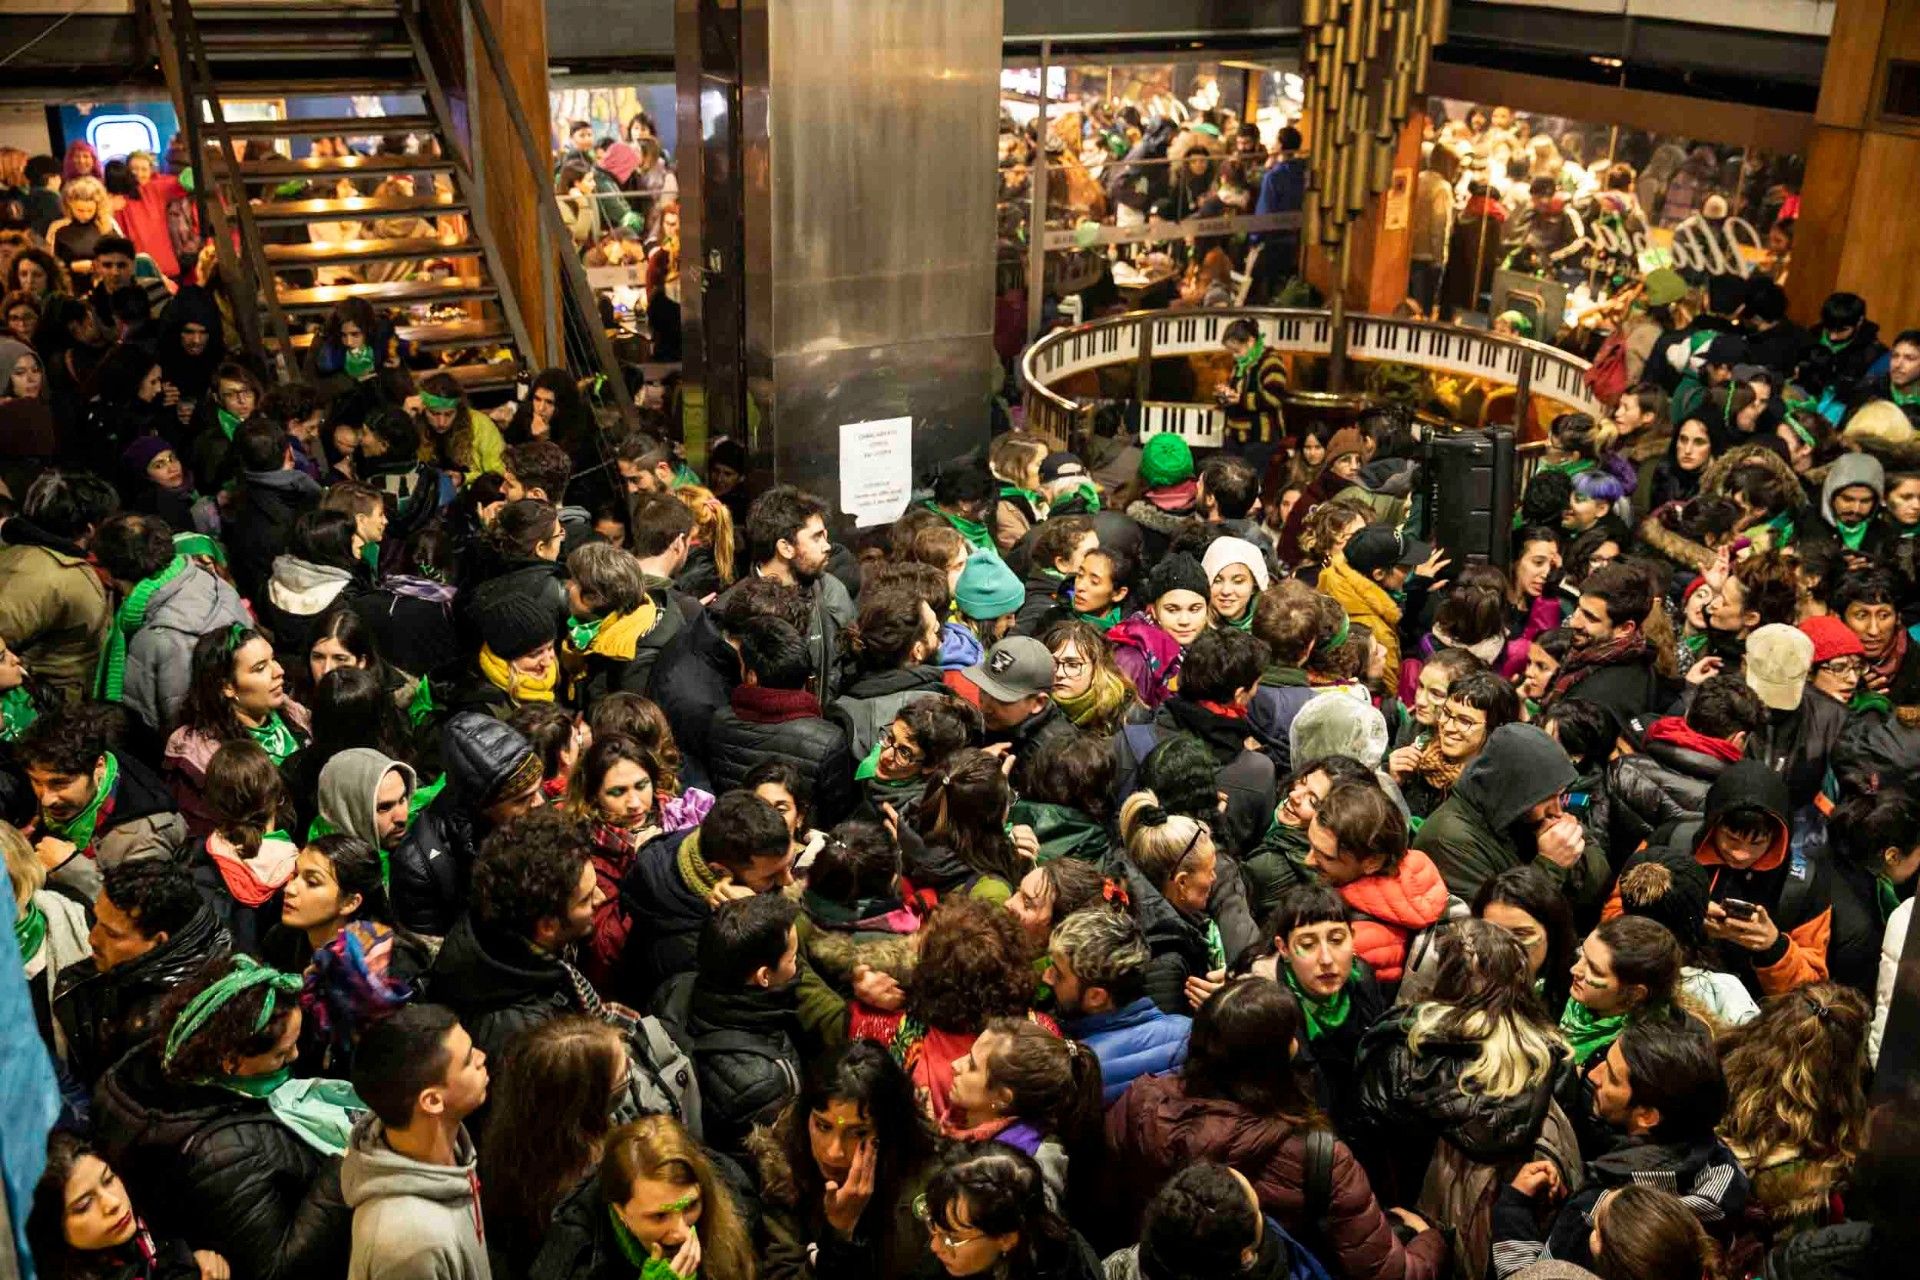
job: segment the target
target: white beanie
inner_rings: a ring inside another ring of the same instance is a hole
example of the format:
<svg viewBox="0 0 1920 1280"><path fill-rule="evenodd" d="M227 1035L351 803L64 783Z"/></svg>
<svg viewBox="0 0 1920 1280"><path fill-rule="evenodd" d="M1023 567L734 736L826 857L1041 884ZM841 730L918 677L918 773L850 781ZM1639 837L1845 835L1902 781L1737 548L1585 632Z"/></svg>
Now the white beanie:
<svg viewBox="0 0 1920 1280"><path fill-rule="evenodd" d="M1259 590L1265 590L1269 584L1269 574L1263 554L1253 543L1241 538L1229 536L1216 539L1207 547L1202 560L1202 568L1209 585L1224 568L1234 564L1245 565L1254 578Z"/></svg>

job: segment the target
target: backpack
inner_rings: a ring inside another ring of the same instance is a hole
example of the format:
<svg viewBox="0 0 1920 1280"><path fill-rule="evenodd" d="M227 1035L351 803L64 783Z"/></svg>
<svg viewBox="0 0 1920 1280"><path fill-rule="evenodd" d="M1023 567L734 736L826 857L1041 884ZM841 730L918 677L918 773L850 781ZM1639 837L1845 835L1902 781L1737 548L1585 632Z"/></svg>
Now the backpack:
<svg viewBox="0 0 1920 1280"><path fill-rule="evenodd" d="M1582 376L1583 381L1593 395L1609 408L1614 406L1629 385L1627 358L1628 352L1626 327L1622 324L1609 335Z"/></svg>
<svg viewBox="0 0 1920 1280"><path fill-rule="evenodd" d="M1329 1129L1315 1129L1305 1135L1303 1218L1307 1225L1299 1235L1290 1234L1269 1216L1267 1229L1278 1231L1288 1249L1289 1261L1288 1280L1332 1280L1332 1275L1320 1259L1320 1251L1331 1252L1327 1216L1332 1202L1335 1136Z"/></svg>
<svg viewBox="0 0 1920 1280"><path fill-rule="evenodd" d="M617 1126L646 1115L665 1114L673 1117L698 1141L701 1136L700 1094L694 1066L687 1052L671 1036L659 1018L646 1015L631 1015L608 1007L608 1019L622 1031L628 1052L627 1081L610 1108L612 1124Z"/></svg>

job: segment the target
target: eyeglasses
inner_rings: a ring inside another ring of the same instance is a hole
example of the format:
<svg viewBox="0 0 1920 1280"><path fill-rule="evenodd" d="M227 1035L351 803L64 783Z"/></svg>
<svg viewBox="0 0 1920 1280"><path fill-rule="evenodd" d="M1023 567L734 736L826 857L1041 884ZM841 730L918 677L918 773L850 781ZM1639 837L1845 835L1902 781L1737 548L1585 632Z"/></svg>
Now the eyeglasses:
<svg viewBox="0 0 1920 1280"><path fill-rule="evenodd" d="M1084 658L1077 656L1056 657L1053 664L1057 673L1069 676L1076 676L1085 672L1089 667L1089 662Z"/></svg>
<svg viewBox="0 0 1920 1280"><path fill-rule="evenodd" d="M1462 729L1471 730L1481 727L1484 721L1479 718L1483 713L1476 711L1467 711L1442 708L1437 717L1437 724L1442 725L1451 725Z"/></svg>
<svg viewBox="0 0 1920 1280"><path fill-rule="evenodd" d="M1850 657L1830 660L1820 665L1820 671L1842 678L1862 675L1866 669L1863 660Z"/></svg>
<svg viewBox="0 0 1920 1280"><path fill-rule="evenodd" d="M881 742L883 750L892 753L900 762L910 765L919 762L921 756L917 748L904 742L892 733L888 732L882 735Z"/></svg>
<svg viewBox="0 0 1920 1280"><path fill-rule="evenodd" d="M913 1198L912 1211L916 1219L927 1226L930 1234L950 1251L956 1251L968 1245L984 1239L984 1235L957 1236L949 1229L937 1225L933 1222L926 1196L923 1192Z"/></svg>

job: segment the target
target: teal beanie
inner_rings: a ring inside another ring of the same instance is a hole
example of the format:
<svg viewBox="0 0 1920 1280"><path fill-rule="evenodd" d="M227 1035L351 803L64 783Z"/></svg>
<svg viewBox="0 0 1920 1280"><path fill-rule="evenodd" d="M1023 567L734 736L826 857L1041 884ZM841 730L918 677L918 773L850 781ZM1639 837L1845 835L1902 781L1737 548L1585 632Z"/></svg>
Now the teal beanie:
<svg viewBox="0 0 1920 1280"><path fill-rule="evenodd" d="M1026 597L1024 584L1001 559L991 551L980 549L970 555L955 587L955 600L960 612L967 617L982 620L996 619L1018 611Z"/></svg>

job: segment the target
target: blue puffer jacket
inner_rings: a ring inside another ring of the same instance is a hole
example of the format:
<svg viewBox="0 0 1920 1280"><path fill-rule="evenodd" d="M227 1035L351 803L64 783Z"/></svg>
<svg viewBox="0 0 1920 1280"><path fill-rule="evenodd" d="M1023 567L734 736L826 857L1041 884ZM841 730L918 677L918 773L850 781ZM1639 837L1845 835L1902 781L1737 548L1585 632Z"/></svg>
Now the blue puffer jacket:
<svg viewBox="0 0 1920 1280"><path fill-rule="evenodd" d="M1065 1034L1092 1049L1101 1065L1104 1104L1111 1105L1138 1076L1174 1071L1184 1065L1192 1022L1188 1016L1161 1011L1149 997L1143 996L1117 1011L1063 1021Z"/></svg>

